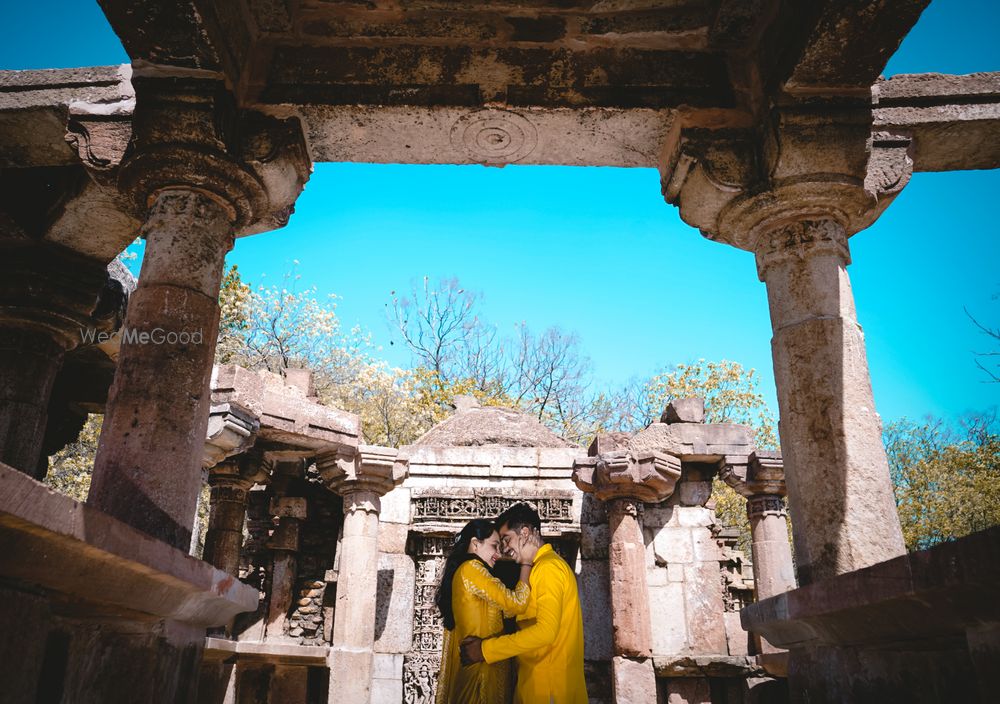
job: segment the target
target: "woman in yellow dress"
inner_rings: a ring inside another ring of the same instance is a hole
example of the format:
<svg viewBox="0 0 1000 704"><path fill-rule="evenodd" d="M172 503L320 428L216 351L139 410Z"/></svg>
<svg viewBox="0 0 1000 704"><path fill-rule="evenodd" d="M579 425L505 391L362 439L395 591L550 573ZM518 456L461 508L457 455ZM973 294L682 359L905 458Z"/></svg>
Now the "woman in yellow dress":
<svg viewBox="0 0 1000 704"><path fill-rule="evenodd" d="M512 695L509 659L489 665L485 662L463 667L460 660L460 643L467 637L489 638L503 633L503 617L523 613L527 606L529 591L528 580L532 564L521 564L519 580L514 590L509 589L491 572L500 556L499 535L493 522L485 519L474 519L467 524L459 534L447 559L436 599L444 624L441 664L435 699L436 704L509 704Z"/></svg>

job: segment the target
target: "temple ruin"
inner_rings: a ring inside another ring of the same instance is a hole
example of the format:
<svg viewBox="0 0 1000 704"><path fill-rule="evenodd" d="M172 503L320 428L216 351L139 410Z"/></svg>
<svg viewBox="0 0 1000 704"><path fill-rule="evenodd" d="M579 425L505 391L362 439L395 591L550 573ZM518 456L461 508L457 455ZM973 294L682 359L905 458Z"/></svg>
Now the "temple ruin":
<svg viewBox="0 0 1000 704"><path fill-rule="evenodd" d="M428 601L447 540L466 519L526 499L541 511L546 535L577 570L586 615L588 688L593 702L695 704L992 701L1000 668L1000 528L907 556L903 544L849 277L850 237L872 225L916 172L1000 167L1000 74L879 76L929 0L779 2L728 0L277 1L273 0L99 0L131 65L0 73L0 602L0 679L5 702L423 703L430 701L440 624ZM782 454L759 451L740 426L704 424L697 400L678 401L636 436L598 436L588 448L574 447L516 411L465 406L413 445L395 449L363 445L357 416L318 404L305 370L278 376L213 364L224 258L238 236L280 237L315 161L398 163L603 165L660 169L663 198L709 240L752 252L769 301ZM83 505L45 488L46 457L74 438L87 411L105 414L89 498ZM754 538L752 556L741 555L706 503L714 476L745 495ZM204 561L189 555L203 481L212 487ZM138 231L147 243L138 282L112 263ZM119 347L94 341L119 327L128 333ZM794 531L794 567L785 529L785 495Z"/></svg>

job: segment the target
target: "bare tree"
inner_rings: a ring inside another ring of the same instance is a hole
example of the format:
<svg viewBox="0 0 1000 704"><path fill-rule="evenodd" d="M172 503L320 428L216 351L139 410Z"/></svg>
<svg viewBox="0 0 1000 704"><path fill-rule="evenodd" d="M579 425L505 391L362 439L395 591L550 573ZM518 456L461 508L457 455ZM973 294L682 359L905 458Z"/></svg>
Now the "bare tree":
<svg viewBox="0 0 1000 704"><path fill-rule="evenodd" d="M461 287L457 278L443 279L432 286L429 277L424 276L421 284L412 283L410 296L397 296L395 291L391 292L392 298L387 317L398 331L403 341L416 357L420 364L435 372L443 383L448 380L452 371L451 366L459 350L465 343L470 331L480 325L475 312L478 295Z"/></svg>
<svg viewBox="0 0 1000 704"><path fill-rule="evenodd" d="M1000 350L996 350L985 352L974 352L976 365L990 377L990 383L1000 383ZM1000 342L1000 328L991 328L981 323L971 314L967 308L964 308L966 314L976 327L996 344ZM1000 297L999 294L993 298Z"/></svg>

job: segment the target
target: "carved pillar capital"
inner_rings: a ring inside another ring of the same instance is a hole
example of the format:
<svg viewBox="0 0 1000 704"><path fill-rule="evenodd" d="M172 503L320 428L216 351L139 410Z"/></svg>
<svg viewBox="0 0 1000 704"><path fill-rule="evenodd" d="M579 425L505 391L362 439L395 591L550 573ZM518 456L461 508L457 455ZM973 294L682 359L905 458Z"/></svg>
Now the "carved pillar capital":
<svg viewBox="0 0 1000 704"><path fill-rule="evenodd" d="M599 500L628 499L648 503L657 503L669 497L681 475L681 463L679 458L655 451L636 452L619 450L599 455L595 458L582 459L574 463L573 481L582 491L594 494Z"/></svg>
<svg viewBox="0 0 1000 704"><path fill-rule="evenodd" d="M316 460L320 473L328 487L333 491L345 497L345 510L361 510L378 512L380 503L379 498L390 491L405 479L408 473L408 458L400 456L397 449L363 445L357 448L344 447L318 455Z"/></svg>
<svg viewBox="0 0 1000 704"><path fill-rule="evenodd" d="M759 494L748 497L747 504L747 514L750 519L763 516L778 516L784 518L787 514L785 503L783 496L767 494Z"/></svg>
<svg viewBox="0 0 1000 704"><path fill-rule="evenodd" d="M748 457L747 478L746 483L749 494L754 496L763 495L771 495L784 498L786 491L784 465L781 453L773 451L756 451Z"/></svg>
<svg viewBox="0 0 1000 704"><path fill-rule="evenodd" d="M815 255L830 254L840 261L843 267L851 263L847 234L842 224L832 217L815 216L784 222L759 235L755 250L759 280L765 281L767 272L770 267L784 263L792 259L803 260Z"/></svg>
<svg viewBox="0 0 1000 704"><path fill-rule="evenodd" d="M179 189L199 191L222 207L233 226L242 234L274 229L286 223L297 197L309 175L310 163L298 119L278 119L252 111L240 110L221 81L204 79L171 80L137 75L132 81L136 92L136 106L132 126L132 138L119 172L119 188L130 197L140 213L152 206L160 192Z"/></svg>
<svg viewBox="0 0 1000 704"><path fill-rule="evenodd" d="M704 236L750 251L757 251L761 239L786 222L824 218L834 219L849 236L871 225L908 182L913 166L909 135L873 130L871 107L805 109L789 106L773 109L766 131L692 128L677 131L661 168L664 197L679 208L683 220L700 229Z"/></svg>

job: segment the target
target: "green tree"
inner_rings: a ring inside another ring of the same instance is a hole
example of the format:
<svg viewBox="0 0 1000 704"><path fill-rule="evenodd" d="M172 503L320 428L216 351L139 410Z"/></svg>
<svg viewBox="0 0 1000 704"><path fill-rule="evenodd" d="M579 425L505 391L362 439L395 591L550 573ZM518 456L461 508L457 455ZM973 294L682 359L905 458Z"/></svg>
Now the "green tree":
<svg viewBox="0 0 1000 704"><path fill-rule="evenodd" d="M909 550L918 550L1000 524L1000 433L995 412L967 417L955 428L941 420L929 419L922 423L901 419L885 427L884 438L904 540Z"/></svg>
<svg viewBox="0 0 1000 704"><path fill-rule="evenodd" d="M102 425L103 415L97 414L90 414L77 439L49 458L49 469L43 482L53 489L78 501L85 502L90 486L94 459Z"/></svg>
<svg viewBox="0 0 1000 704"><path fill-rule="evenodd" d="M727 360L718 362L699 360L692 364L678 364L671 370L656 374L642 386L642 395L635 405L654 417L672 400L687 397L700 397L705 399L705 420L710 423L737 423L746 425L751 429L757 449L776 449L778 445L775 419L759 389L759 376L754 369L746 369L739 363ZM724 525L738 528L740 532L738 545L749 557L751 541L749 521L746 512L746 500L717 477L713 483L712 500L718 520Z"/></svg>

